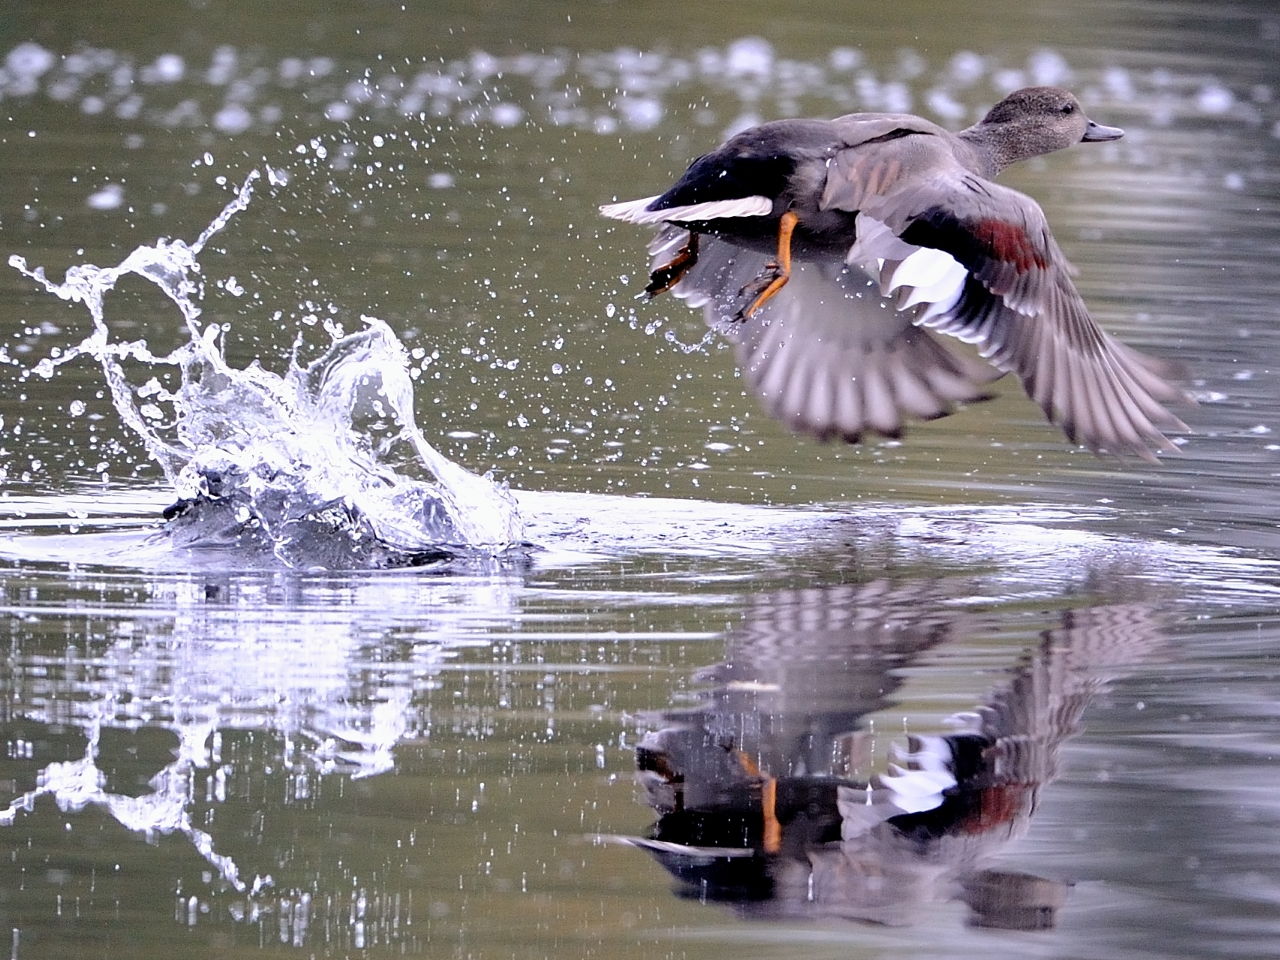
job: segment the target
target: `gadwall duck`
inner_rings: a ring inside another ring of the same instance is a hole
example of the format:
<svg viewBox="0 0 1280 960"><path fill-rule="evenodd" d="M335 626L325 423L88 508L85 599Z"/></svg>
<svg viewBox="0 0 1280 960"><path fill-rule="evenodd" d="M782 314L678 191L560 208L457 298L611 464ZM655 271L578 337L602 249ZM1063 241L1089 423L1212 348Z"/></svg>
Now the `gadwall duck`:
<svg viewBox="0 0 1280 960"><path fill-rule="evenodd" d="M659 196L601 206L603 215L634 223L663 225L653 243L649 298L669 289L735 338L746 380L769 412L793 429L819 437L856 442L868 431L896 438L905 416L929 419L947 415L955 403L985 398L987 384L1007 372L1015 373L1051 422L1092 451L1154 459L1154 452L1175 449L1163 432L1188 429L1162 404L1188 401L1173 365L1141 354L1110 337L1093 322L1071 278L1074 271L1054 239L1037 202L991 180L1009 164L1083 142L1116 140L1124 131L1090 121L1071 92L1034 86L1010 93L973 126L955 133L912 115L862 113L829 120L787 119L750 128L693 162L676 184ZM976 345L981 358L953 353L930 330Z"/></svg>

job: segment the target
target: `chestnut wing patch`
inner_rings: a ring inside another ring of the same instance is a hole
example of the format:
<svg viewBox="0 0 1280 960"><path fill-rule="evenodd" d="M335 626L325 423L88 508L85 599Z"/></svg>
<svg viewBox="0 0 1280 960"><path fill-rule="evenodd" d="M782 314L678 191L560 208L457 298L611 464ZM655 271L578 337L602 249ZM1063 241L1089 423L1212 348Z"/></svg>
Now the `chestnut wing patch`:
<svg viewBox="0 0 1280 960"><path fill-rule="evenodd" d="M1048 250L1042 233L1038 243L1024 226L1010 220L994 217L964 219L941 207L931 207L915 217L900 236L905 242L947 251L976 273L984 273L983 265L993 260L1011 266L1017 274L1023 274L1035 268L1045 270L1048 264Z"/></svg>
<svg viewBox="0 0 1280 960"><path fill-rule="evenodd" d="M1034 244L1025 230L1016 224L1001 219L981 219L972 224L974 238L996 258L1003 261L1013 263L1020 273L1029 270L1034 266L1044 269L1047 263L1044 250Z"/></svg>

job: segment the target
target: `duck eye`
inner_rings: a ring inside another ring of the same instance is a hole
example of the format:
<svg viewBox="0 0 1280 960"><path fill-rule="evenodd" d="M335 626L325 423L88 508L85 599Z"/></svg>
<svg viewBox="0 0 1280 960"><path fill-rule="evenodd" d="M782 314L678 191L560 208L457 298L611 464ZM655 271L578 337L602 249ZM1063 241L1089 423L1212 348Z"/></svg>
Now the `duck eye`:
<svg viewBox="0 0 1280 960"><path fill-rule="evenodd" d="M1061 107L1061 114L1068 115L1074 112L1075 107L1074 104L1066 104Z"/></svg>

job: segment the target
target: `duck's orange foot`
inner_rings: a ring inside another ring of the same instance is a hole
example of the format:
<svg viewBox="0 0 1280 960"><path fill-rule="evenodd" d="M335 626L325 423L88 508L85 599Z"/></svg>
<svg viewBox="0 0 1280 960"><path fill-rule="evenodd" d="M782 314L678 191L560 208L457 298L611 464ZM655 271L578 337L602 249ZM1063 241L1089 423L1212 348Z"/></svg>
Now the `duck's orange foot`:
<svg viewBox="0 0 1280 960"><path fill-rule="evenodd" d="M749 295L753 298L733 316L733 320L738 323L747 320L781 289L787 284L791 271L791 238L799 218L793 211L786 211L779 220L776 260L768 262L756 278L741 289L739 295L744 297Z"/></svg>
<svg viewBox="0 0 1280 960"><path fill-rule="evenodd" d="M748 319L781 289L789 280L789 270L784 271L778 263L770 261L755 279L740 289L739 296L752 298L736 312L732 318L734 322L742 322Z"/></svg>
<svg viewBox="0 0 1280 960"><path fill-rule="evenodd" d="M762 827L761 849L768 854L776 854L782 849L782 826L777 815L777 779L765 773L751 757L741 750L734 750L733 755L743 770L750 778L760 780Z"/></svg>
<svg viewBox="0 0 1280 960"><path fill-rule="evenodd" d="M652 299L665 292L675 285L698 260L698 234L690 232L688 239L669 262L659 265L651 271L650 279L642 294L645 299Z"/></svg>

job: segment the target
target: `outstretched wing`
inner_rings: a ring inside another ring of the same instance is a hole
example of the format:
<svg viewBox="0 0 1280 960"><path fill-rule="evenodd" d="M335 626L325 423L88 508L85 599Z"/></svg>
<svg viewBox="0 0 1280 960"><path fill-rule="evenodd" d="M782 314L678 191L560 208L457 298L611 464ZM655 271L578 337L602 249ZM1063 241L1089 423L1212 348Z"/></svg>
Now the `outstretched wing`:
<svg viewBox="0 0 1280 960"><path fill-rule="evenodd" d="M858 239L849 252L850 260L878 273L884 294L897 290L899 307L916 306L914 322L977 345L982 356L1001 370L1015 373L1046 415L1072 439L1096 451L1154 459L1154 451L1174 449L1162 431L1188 429L1162 405L1190 400L1172 381L1176 368L1126 347L1107 334L1093 321L1071 279L1072 268L1052 236L1041 208L1026 195L940 163L937 175L903 177L896 158L853 150L840 152L831 162L821 206L858 213Z"/></svg>
<svg viewBox="0 0 1280 960"><path fill-rule="evenodd" d="M741 306L741 289L759 275L768 257L709 235L699 237L698 259L671 291L693 307L703 307L706 320L734 340L744 378L767 412L791 428L826 440L839 438L853 443L869 430L888 436L899 436L905 418L933 419L951 413L955 403L985 399L985 385L1000 374L989 365L952 352L927 331L911 324L911 316L888 308L873 281L860 270L837 263L795 262L789 283L750 318L737 323L732 319ZM650 248L655 265L669 261L688 238L686 230L672 226L660 233Z"/></svg>

